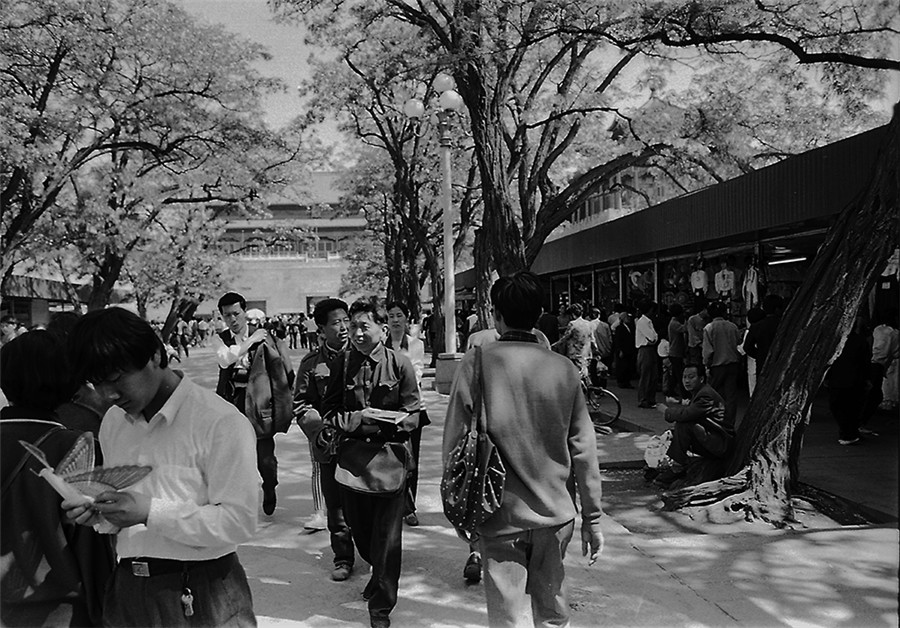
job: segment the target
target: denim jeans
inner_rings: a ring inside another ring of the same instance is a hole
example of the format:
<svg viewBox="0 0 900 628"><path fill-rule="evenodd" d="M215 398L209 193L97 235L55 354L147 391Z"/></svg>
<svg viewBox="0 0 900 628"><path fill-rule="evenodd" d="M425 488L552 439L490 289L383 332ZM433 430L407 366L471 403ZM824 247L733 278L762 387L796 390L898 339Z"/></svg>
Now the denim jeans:
<svg viewBox="0 0 900 628"><path fill-rule="evenodd" d="M481 536L479 541L482 556L489 625L493 628L503 627L515 628L525 626L524 616L529 595L534 626L564 627L569 625L569 613L563 561L574 530L574 520L556 526L527 530L517 533L491 537Z"/></svg>

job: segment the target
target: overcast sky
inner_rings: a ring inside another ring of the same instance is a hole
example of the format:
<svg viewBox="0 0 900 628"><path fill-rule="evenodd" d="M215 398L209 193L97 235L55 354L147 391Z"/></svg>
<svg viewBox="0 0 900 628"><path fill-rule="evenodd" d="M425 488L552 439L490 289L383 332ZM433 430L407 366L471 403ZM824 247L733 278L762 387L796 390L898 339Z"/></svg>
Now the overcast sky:
<svg viewBox="0 0 900 628"><path fill-rule="evenodd" d="M265 120L274 128L282 127L300 112L301 104L295 88L308 73L307 59L311 49L303 45L303 32L300 26L290 26L276 23L264 0L174 0L189 12L211 23L220 23L230 30L265 46L273 57L270 61L259 63L257 68L262 74L281 78L287 86L287 92L270 97L265 104Z"/></svg>

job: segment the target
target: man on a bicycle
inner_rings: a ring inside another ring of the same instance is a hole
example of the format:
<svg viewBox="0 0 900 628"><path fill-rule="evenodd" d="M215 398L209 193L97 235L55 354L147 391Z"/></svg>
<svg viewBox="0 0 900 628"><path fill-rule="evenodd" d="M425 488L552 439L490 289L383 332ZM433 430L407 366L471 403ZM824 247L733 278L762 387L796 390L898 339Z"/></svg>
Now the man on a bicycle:
<svg viewBox="0 0 900 628"><path fill-rule="evenodd" d="M583 310L582 306L576 303L566 307L566 313L571 319L562 337L552 345L553 350L569 358L577 367L582 378L587 380L589 376L589 364L592 356L591 343L593 327L588 321L582 318Z"/></svg>

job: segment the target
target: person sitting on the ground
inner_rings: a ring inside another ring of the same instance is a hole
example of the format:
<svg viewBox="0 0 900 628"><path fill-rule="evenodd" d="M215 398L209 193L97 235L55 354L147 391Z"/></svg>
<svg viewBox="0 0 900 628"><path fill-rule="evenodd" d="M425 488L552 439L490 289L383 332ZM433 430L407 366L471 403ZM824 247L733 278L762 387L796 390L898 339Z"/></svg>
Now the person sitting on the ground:
<svg viewBox="0 0 900 628"><path fill-rule="evenodd" d="M671 443L667 453L670 463L656 476L656 484L669 485L676 479L685 475L687 468L689 451L703 458L720 459L727 455L734 437L734 426L726 421L724 399L708 384L705 368L701 365L690 364L684 367L682 379L683 386L691 397L687 405L669 405L662 403L657 404L657 409L664 414L667 422L673 423Z"/></svg>

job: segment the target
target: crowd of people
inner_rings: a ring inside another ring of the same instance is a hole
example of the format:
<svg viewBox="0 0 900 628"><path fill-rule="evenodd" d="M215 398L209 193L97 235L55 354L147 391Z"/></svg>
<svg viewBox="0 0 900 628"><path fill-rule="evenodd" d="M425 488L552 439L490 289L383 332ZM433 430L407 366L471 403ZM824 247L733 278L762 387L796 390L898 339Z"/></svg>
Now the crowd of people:
<svg viewBox="0 0 900 628"><path fill-rule="evenodd" d="M355 572L357 555L372 567L363 593L371 626L387 627L399 594L403 527L419 525L416 507L421 431L431 423L421 395L427 349L405 303L364 300L349 304L337 298L320 300L309 317L268 317L231 291L218 300L215 316L204 329L182 320L172 332L191 346L212 346L218 368L216 391L204 389L171 365L180 356L164 343L160 328L121 308L54 315L46 329L20 332L14 320L3 319L0 374L8 405L0 410L3 491L2 551L5 567L2 613L3 625L256 625L251 590L235 549L255 535L259 509L269 517L277 508L278 464L274 437L296 422L309 442L313 514L306 531L328 530L332 555L330 579L343 583ZM466 320L465 351L450 392L441 445L445 462L481 409L505 466L505 490L500 509L469 535L464 575L469 582L483 580L490 626L516 626L527 607L536 625L566 625L568 612L563 561L580 511L582 550L594 563L602 550L600 478L595 435L582 390L613 376L622 388L636 387L639 407L657 409L671 426L671 442L653 480L666 487L685 475L693 457L722 461L729 453L735 433L737 395L745 376L751 393L766 367L785 303L769 294L742 331L718 301L702 302L689 317L678 303L665 308L648 301L632 306L617 304L609 314L590 304L570 304L557 315L542 310L543 294L538 277L521 271L493 283L488 325ZM881 314L870 332L861 316L828 372L826 382L842 445L854 444L869 433L865 422L885 400L881 388L898 362L897 314ZM131 489L103 491L90 499L61 499L37 474L43 464L17 443L31 442L55 468L83 433L90 433L105 467L149 466L153 471ZM288 350L305 345L307 349L295 370Z"/></svg>

